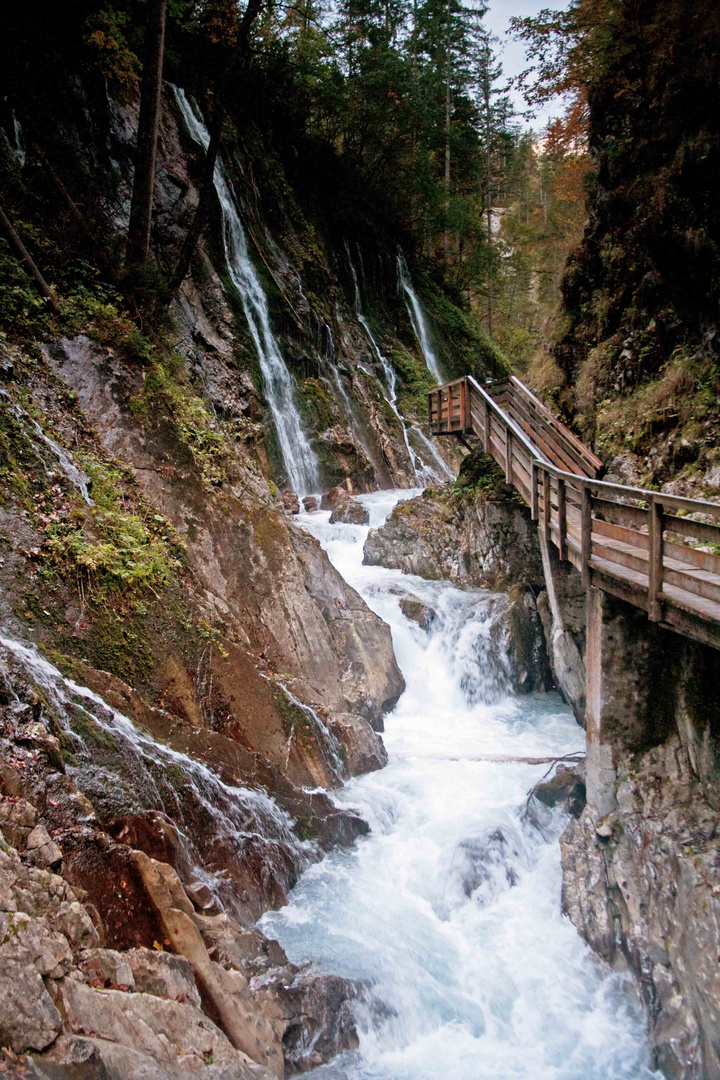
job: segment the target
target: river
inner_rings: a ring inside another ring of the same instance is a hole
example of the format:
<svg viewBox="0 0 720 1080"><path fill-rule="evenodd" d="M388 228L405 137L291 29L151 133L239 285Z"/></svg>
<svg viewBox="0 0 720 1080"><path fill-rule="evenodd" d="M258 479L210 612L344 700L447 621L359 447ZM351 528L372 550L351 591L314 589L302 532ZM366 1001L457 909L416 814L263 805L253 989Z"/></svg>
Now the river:
<svg viewBox="0 0 720 1080"><path fill-rule="evenodd" d="M335 795L339 804L358 808L371 825L371 833L349 850L333 853L306 871L283 909L265 914L260 924L265 933L278 938L293 962L309 960L319 969L362 980L367 989L355 1004L361 1047L312 1073L321 1080L643 1080L653 1077L640 1004L628 980L611 972L582 941L560 908L561 875L559 841L563 818L545 811L541 820L524 814L527 792L548 768L497 758L560 755L584 749L584 733L556 694L512 696L502 644L493 628L504 598L478 590L461 590L446 582L429 582L388 569L362 566L362 550L368 527L329 524L329 513L301 514L299 523L320 540L335 566L389 625L407 689L386 722L385 742L391 759L384 770L354 779ZM377 527L399 499L417 492L378 492L361 497ZM427 632L403 616L399 604L409 592L437 613Z"/></svg>

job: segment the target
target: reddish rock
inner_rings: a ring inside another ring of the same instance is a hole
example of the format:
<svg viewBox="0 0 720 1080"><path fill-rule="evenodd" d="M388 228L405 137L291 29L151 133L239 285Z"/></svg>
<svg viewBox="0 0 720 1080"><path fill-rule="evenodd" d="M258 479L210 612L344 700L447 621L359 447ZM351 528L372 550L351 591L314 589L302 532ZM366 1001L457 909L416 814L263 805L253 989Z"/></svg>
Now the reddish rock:
<svg viewBox="0 0 720 1080"><path fill-rule="evenodd" d="M282 495L282 502L284 510L289 513L294 515L300 513L300 501L298 495L292 492L284 492Z"/></svg>
<svg viewBox="0 0 720 1080"><path fill-rule="evenodd" d="M319 507L318 500L315 496L306 496L303 500L303 506L306 512L310 513L317 511Z"/></svg>

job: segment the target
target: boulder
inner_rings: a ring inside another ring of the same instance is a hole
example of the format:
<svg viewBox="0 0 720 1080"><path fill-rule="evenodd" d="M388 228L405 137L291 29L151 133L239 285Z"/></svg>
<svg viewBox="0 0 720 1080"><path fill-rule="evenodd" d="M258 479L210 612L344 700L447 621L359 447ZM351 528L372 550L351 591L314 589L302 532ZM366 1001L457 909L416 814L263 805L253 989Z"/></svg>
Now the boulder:
<svg viewBox="0 0 720 1080"><path fill-rule="evenodd" d="M424 630L428 630L437 616L437 612L433 609L417 598L412 596L407 596L400 600L399 605L402 612L408 620L414 622Z"/></svg>
<svg viewBox="0 0 720 1080"><path fill-rule="evenodd" d="M534 797L544 805L553 808L561 804L572 818L579 818L585 808L586 802L585 774L584 765L568 766L559 763L555 774L551 779L541 782L533 789Z"/></svg>
<svg viewBox="0 0 720 1080"><path fill-rule="evenodd" d="M285 511L293 515L300 513L300 503L298 495L292 492L284 492L282 495L282 504Z"/></svg>
<svg viewBox="0 0 720 1080"><path fill-rule="evenodd" d="M321 496L320 507L321 510L334 510L339 502L348 498L349 493L347 488L336 486L331 488Z"/></svg>
<svg viewBox="0 0 720 1080"><path fill-rule="evenodd" d="M346 497L338 501L331 514L330 521L331 524L340 523L363 526L369 524L370 519L369 510L355 499Z"/></svg>
<svg viewBox="0 0 720 1080"><path fill-rule="evenodd" d="M304 510L309 513L316 512L319 508L318 499L314 496L306 496L302 501Z"/></svg>
<svg viewBox="0 0 720 1080"><path fill-rule="evenodd" d="M348 776L356 776L382 768L387 764L388 756L382 740L366 720L353 714L338 714L328 719L329 727L343 749Z"/></svg>

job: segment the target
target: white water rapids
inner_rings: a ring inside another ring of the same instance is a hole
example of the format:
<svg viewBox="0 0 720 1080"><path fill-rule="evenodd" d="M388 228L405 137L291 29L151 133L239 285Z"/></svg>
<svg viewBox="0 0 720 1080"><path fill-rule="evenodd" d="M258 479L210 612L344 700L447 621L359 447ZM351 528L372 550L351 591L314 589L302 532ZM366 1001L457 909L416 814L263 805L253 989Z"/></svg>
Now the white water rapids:
<svg viewBox="0 0 720 1080"><path fill-rule="evenodd" d="M385 741L391 760L385 769L349 782L336 797L339 804L358 808L373 830L350 850L336 851L306 871L283 909L265 914L260 925L267 934L278 938L294 962L310 958L318 969L365 981L369 989L355 1004L361 1047L312 1074L331 1080L645 1080L652 1077L641 1009L629 986L595 957L560 911L561 875L558 836L565 822L548 812L539 827L521 816L528 791L548 768L491 758L557 755L583 749L585 740L569 709L554 695L513 696L507 691L506 660L491 627L503 600L478 590L459 590L447 582L429 582L386 569L361 565L367 527L330 525L327 512L300 517L300 522L322 542L335 566L389 624L407 689L386 723ZM398 603L409 592L438 613L428 632L404 617ZM398 500L416 492L381 492L361 497L376 527Z"/></svg>

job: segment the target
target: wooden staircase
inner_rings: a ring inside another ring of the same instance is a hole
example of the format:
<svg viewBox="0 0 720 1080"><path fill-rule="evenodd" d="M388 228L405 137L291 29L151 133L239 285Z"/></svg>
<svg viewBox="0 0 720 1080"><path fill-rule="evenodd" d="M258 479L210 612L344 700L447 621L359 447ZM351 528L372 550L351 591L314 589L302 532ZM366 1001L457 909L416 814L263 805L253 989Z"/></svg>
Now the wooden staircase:
<svg viewBox="0 0 720 1080"><path fill-rule="evenodd" d="M720 504L610 483L602 480L603 463L516 378L483 387L470 375L432 390L428 396L430 429L433 436L474 437L504 470L507 482L513 485L528 505L547 542L555 546L561 559L576 566L586 587L596 586L646 611L650 620L700 642L720 649Z"/></svg>

